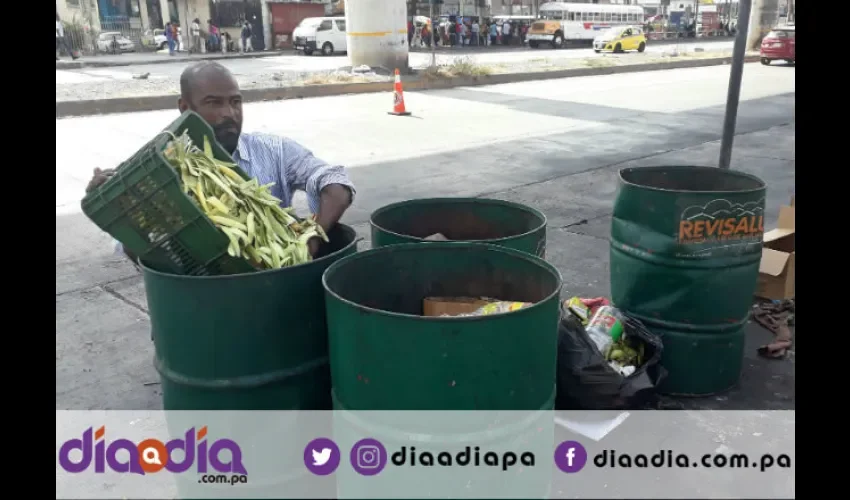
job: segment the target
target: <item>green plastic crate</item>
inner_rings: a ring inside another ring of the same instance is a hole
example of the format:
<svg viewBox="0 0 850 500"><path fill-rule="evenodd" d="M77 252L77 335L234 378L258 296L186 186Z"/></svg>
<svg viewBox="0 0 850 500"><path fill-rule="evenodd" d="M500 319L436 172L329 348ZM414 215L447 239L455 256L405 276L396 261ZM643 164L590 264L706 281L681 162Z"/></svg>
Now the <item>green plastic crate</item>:
<svg viewBox="0 0 850 500"><path fill-rule="evenodd" d="M111 235L151 268L176 274L201 276L250 273L254 268L244 259L231 257L227 253L229 238L215 226L183 191L177 173L165 159L163 152L171 136L162 132L118 167L115 175L98 189L87 195L82 202L82 210L97 226ZM204 137L209 137L215 158L232 163L232 158L215 139L213 129L197 114L188 110L165 129L177 135L186 131L196 145L203 148ZM247 174L237 167L236 171L247 180Z"/></svg>

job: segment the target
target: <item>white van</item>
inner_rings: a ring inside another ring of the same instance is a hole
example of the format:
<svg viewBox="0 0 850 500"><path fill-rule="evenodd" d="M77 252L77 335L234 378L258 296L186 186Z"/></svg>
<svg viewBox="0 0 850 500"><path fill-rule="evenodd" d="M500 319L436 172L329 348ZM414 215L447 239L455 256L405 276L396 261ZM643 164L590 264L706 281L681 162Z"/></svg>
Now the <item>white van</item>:
<svg viewBox="0 0 850 500"><path fill-rule="evenodd" d="M293 43L296 51L303 51L305 55L311 55L315 50L320 50L323 55L331 55L335 53L347 52L346 29L346 22L344 17L317 17L303 19L293 33Z"/></svg>

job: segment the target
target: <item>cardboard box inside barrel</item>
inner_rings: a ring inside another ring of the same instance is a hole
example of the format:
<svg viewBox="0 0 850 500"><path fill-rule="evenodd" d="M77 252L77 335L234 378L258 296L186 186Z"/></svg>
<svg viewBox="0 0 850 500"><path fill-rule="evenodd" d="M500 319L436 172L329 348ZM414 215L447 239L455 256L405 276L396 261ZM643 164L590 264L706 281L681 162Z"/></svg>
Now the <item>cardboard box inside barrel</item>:
<svg viewBox="0 0 850 500"><path fill-rule="evenodd" d="M471 314L480 308L490 303L490 301L478 298L464 297L429 297L424 299L423 304L423 315L429 317L438 317L446 315L450 316L454 316L462 314Z"/></svg>
<svg viewBox="0 0 850 500"><path fill-rule="evenodd" d="M777 228L765 233L756 295L765 299L778 300L794 297L795 291L795 197L792 196L790 205L781 207L777 224Z"/></svg>
<svg viewBox="0 0 850 500"><path fill-rule="evenodd" d="M469 297L426 297L423 301L423 316L430 317L455 316L481 316L513 311L533 305L527 302L503 301L483 297L479 298Z"/></svg>

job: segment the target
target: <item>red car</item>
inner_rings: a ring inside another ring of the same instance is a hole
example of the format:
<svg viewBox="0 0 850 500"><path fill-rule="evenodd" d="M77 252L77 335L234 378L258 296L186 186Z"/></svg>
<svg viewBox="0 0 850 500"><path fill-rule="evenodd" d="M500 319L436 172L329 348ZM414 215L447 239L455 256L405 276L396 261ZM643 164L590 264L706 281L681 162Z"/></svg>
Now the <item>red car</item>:
<svg viewBox="0 0 850 500"><path fill-rule="evenodd" d="M773 60L784 60L791 64L795 64L795 26L784 26L775 28L766 35L762 41L760 49L761 64L770 65Z"/></svg>

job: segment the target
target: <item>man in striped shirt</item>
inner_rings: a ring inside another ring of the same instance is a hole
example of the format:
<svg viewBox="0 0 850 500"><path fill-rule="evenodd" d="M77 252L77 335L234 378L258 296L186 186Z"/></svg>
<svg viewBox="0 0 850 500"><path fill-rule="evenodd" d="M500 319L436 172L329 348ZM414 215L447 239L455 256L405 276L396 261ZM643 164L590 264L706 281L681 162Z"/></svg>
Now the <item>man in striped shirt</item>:
<svg viewBox="0 0 850 500"><path fill-rule="evenodd" d="M290 206L296 189L306 191L310 212L316 216L317 223L327 231L335 225L352 202L355 192L354 187L342 166L328 164L314 156L312 152L290 139L274 135L254 133L242 133L242 96L237 82L228 69L216 62L204 61L188 67L183 71L180 80L181 94L177 104L181 113L187 110L195 111L212 126L217 140L232 156L234 160L249 176L257 178L260 184L275 183L270 192L281 200L284 207ZM95 169L94 176L87 188L88 192L101 185L114 174L114 169ZM315 239L310 242L310 252L315 254L321 240ZM137 258L125 251L134 262Z"/></svg>

